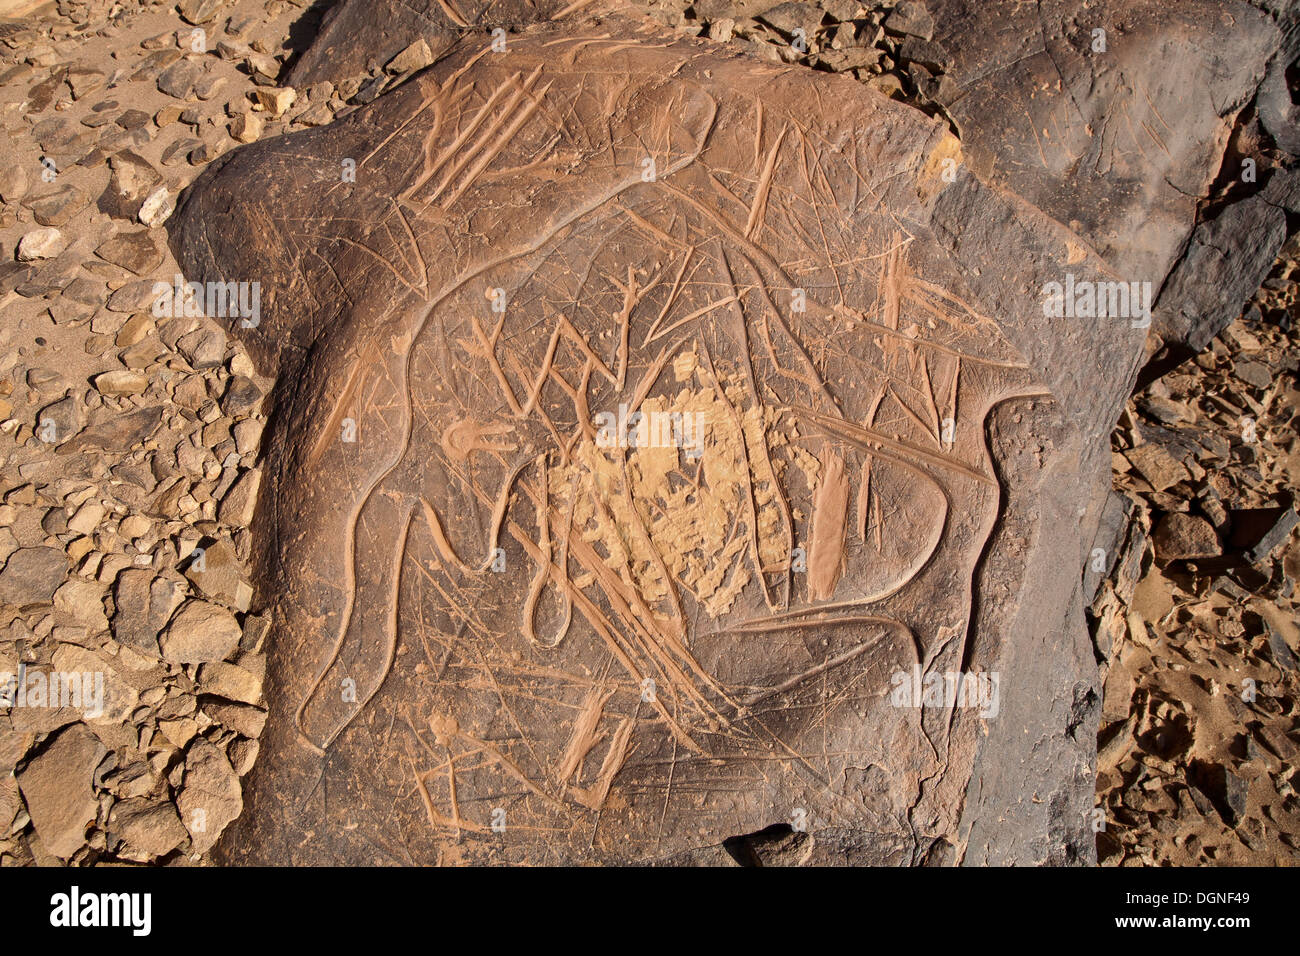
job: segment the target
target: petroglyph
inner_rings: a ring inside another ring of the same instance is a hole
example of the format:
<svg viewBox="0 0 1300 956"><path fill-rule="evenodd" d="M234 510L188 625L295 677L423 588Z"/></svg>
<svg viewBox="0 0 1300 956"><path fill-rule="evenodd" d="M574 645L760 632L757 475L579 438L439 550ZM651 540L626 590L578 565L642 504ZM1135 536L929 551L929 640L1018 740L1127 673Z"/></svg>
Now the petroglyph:
<svg viewBox="0 0 1300 956"><path fill-rule="evenodd" d="M798 817L832 843L846 833L869 856L917 859L938 839L954 846L978 730L973 713L889 706L892 672L970 670L973 580L1005 494L984 434L990 412L1015 397L1050 406L1051 381L1021 358L1019 289L1070 255L1062 228L969 177L941 180L935 156L961 156L944 127L839 77L815 86L800 72L706 52L627 24L619 40L536 27L493 56L470 40L410 83L335 126L241 150L188 199L177 244L189 278L258 262L266 298L261 326L241 333L265 367L282 374L271 508L277 551L264 560L277 617L272 715L248 815L224 844L230 858L317 861L654 860ZM1025 253L1019 272L971 272L959 238L931 223L939 199L983 204L986 228ZM252 203L231 201L248 176L265 185ZM338 161L357 156L356 183L337 182ZM342 418L355 418L359 442L337 440ZM600 422L624 422L615 441L601 440ZM219 211L241 221L211 230Z"/></svg>

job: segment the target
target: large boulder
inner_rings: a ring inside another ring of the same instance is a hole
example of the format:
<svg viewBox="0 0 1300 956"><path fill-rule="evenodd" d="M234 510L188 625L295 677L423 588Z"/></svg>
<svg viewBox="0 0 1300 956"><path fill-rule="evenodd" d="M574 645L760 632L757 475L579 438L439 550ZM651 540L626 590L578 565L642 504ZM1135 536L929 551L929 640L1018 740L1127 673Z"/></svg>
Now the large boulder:
<svg viewBox="0 0 1300 956"><path fill-rule="evenodd" d="M631 20L606 19L597 34L538 24L493 54L482 35L461 41L432 68L334 125L244 147L211 166L173 219L173 245L189 280L261 283L261 315L228 320L265 372L277 376L257 539L262 603L275 606L266 729L243 815L217 846L227 862L709 862L725 840L783 823L797 831L810 861L875 863L1090 862L1098 690L1095 659L1082 614L1081 573L1109 485L1108 434L1141 361L1144 333L1131 316L1051 315L1043 291L1117 279L1089 244L1038 208L974 174L946 125L847 78L762 63Z"/></svg>

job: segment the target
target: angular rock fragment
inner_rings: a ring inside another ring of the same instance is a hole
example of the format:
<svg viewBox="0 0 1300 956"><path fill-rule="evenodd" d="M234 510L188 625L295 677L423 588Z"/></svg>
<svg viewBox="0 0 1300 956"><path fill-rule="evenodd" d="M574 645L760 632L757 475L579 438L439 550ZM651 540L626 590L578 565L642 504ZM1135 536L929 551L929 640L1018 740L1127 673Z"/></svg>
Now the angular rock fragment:
<svg viewBox="0 0 1300 956"><path fill-rule="evenodd" d="M256 560L275 610L268 720L243 817L218 848L227 861L380 862L388 845L431 863L455 844L461 860L640 861L707 853L728 838L794 819L815 835L814 857L843 862L1088 861L1098 675L1080 601L1080 570L1105 498L1109 431L1132 381L1145 334L1126 320L1047 316L1046 284L1110 274L1087 245L1039 210L978 180L944 125L847 79L721 56L633 21L608 20L609 40L534 26L492 57L475 36L400 87L332 125L240 148L200 178L175 220L173 243L188 280L261 282L264 315L255 327L228 321L264 373L279 376L262 499L268 519ZM243 659L203 665L199 683L245 703L262 693L260 670ZM249 519L257 491L249 471L221 503L222 522ZM356 162L356 182L338 183L343 160Z"/></svg>
<svg viewBox="0 0 1300 956"><path fill-rule="evenodd" d="M101 394L114 397L140 394L146 390L149 384L148 377L140 373L127 370L113 370L96 376L93 381L95 387Z"/></svg>
<svg viewBox="0 0 1300 956"><path fill-rule="evenodd" d="M189 59L181 59L166 69L158 78L157 85L159 91L176 98L183 99L188 97L194 86L203 74L203 67L198 61Z"/></svg>
<svg viewBox="0 0 1300 956"><path fill-rule="evenodd" d="M225 660L238 648L241 630L233 614L217 605L197 600L190 600L184 604L172 619L159 641L164 659L176 663L195 663Z"/></svg>
<svg viewBox="0 0 1300 956"><path fill-rule="evenodd" d="M127 843L127 849L119 855L143 862L166 855L181 845L190 836L171 802L154 802L142 797L133 797L114 804L108 823L109 831L121 837Z"/></svg>
<svg viewBox="0 0 1300 956"><path fill-rule="evenodd" d="M47 227L30 231L21 238L17 251L17 258L21 261L30 261L57 257L67 247L67 240L58 229Z"/></svg>
<svg viewBox="0 0 1300 956"><path fill-rule="evenodd" d="M68 559L61 550L45 547L21 548L11 554L0 572L0 603L22 607L52 603L54 594L63 583L69 571Z"/></svg>
<svg viewBox="0 0 1300 956"><path fill-rule="evenodd" d="M1259 193L1227 206L1216 216L1199 224L1159 299L1162 312L1158 330L1165 344L1178 347L1184 354L1199 351L1241 314L1242 307L1268 274L1288 233L1288 216L1300 216L1300 170L1280 170L1274 173L1265 188Z"/></svg>
<svg viewBox="0 0 1300 956"><path fill-rule="evenodd" d="M1166 561L1214 557L1222 553L1221 545L1212 525L1203 518L1185 513L1172 513L1165 516L1156 527L1153 537L1158 559Z"/></svg>
<svg viewBox="0 0 1300 956"><path fill-rule="evenodd" d="M163 256L161 251L151 237L148 230L137 230L118 234L100 244L95 250L95 254L106 261L120 266L137 275L146 275L161 264Z"/></svg>
<svg viewBox="0 0 1300 956"><path fill-rule="evenodd" d="M189 833L194 851L200 853L207 852L230 823L239 816L243 806L239 778L221 750L205 739L199 738L191 746L186 756L184 786L177 801L183 823Z"/></svg>
<svg viewBox="0 0 1300 956"><path fill-rule="evenodd" d="M146 159L129 150L124 150L112 158L109 164L112 172L108 186L98 201L100 211L116 218L134 221L146 199L161 180L161 176Z"/></svg>
<svg viewBox="0 0 1300 956"><path fill-rule="evenodd" d="M99 805L91 785L92 776L107 751L102 743L84 726L74 725L61 732L17 774L18 784L38 835L47 851L63 859L69 858L85 844L86 829L95 819Z"/></svg>
<svg viewBox="0 0 1300 956"><path fill-rule="evenodd" d="M252 705L261 703L263 692L263 680L259 675L238 665L217 661L203 664L200 670L200 679L205 690L218 697L245 704Z"/></svg>
<svg viewBox="0 0 1300 956"><path fill-rule="evenodd" d="M76 708L80 717L88 723L97 725L116 726L126 721L139 703L139 693L121 674L111 658L82 647L62 644L53 654L53 667L57 673L84 675L81 684L82 698Z"/></svg>
<svg viewBox="0 0 1300 956"><path fill-rule="evenodd" d="M222 539L204 548L200 556L192 560L185 574L204 596L241 611L248 611L252 600L252 588L243 578L242 567L229 541Z"/></svg>
<svg viewBox="0 0 1300 956"><path fill-rule="evenodd" d="M44 226L55 227L65 226L85 205L86 197L72 185L65 185L44 192L25 201L37 223Z"/></svg>

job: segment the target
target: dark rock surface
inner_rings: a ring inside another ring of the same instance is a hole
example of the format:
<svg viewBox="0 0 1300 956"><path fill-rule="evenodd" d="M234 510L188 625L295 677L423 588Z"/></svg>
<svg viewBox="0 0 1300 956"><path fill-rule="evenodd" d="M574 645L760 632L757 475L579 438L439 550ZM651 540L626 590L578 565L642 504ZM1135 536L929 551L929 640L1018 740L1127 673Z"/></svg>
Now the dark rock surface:
<svg viewBox="0 0 1300 956"><path fill-rule="evenodd" d="M1208 194L1236 114L1251 101L1282 36L1268 15L1245 2L1137 0L1054 0L1032 3L931 0L936 41L953 53L937 98L956 125L972 169L992 182L1010 188L1086 238L1123 279L1160 283L1175 261L1193 225L1198 198Z"/></svg>
<svg viewBox="0 0 1300 956"><path fill-rule="evenodd" d="M434 57L443 55L461 35L474 31L488 43L487 32L497 27L512 30L550 17L568 5L566 0L388 0L341 0L326 13L316 37L291 70L286 82L294 86L306 86L326 80L336 83L385 65L417 41L424 39Z"/></svg>

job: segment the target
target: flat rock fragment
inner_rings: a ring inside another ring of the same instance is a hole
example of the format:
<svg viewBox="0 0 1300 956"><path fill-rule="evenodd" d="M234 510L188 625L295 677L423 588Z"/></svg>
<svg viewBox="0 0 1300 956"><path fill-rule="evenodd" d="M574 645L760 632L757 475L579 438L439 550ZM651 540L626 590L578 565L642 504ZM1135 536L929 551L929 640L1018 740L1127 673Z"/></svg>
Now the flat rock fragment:
<svg viewBox="0 0 1300 956"><path fill-rule="evenodd" d="M102 743L84 726L74 725L62 731L17 774L18 785L37 832L46 850L63 859L70 857L85 844L86 829L95 819L99 804L92 788L92 776L107 751Z"/></svg>

